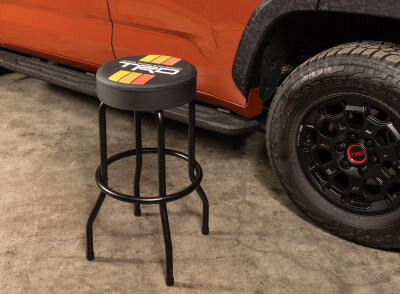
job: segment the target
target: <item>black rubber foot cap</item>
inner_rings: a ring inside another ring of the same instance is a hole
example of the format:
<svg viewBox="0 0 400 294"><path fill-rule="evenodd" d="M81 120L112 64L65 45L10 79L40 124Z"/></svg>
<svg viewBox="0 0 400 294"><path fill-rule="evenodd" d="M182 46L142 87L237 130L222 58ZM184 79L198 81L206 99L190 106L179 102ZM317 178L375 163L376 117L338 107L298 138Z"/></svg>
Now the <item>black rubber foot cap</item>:
<svg viewBox="0 0 400 294"><path fill-rule="evenodd" d="M94 257L94 252L92 251L89 255L89 252L86 253L86 256L87 260L91 261L94 260L95 256Z"/></svg>
<svg viewBox="0 0 400 294"><path fill-rule="evenodd" d="M138 217L141 216L141 210L134 210L134 215Z"/></svg>
<svg viewBox="0 0 400 294"><path fill-rule="evenodd" d="M170 279L166 279L166 285L170 287L174 285L174 278Z"/></svg>
<svg viewBox="0 0 400 294"><path fill-rule="evenodd" d="M209 227L203 227L202 230L202 234L204 235L208 235L209 233Z"/></svg>

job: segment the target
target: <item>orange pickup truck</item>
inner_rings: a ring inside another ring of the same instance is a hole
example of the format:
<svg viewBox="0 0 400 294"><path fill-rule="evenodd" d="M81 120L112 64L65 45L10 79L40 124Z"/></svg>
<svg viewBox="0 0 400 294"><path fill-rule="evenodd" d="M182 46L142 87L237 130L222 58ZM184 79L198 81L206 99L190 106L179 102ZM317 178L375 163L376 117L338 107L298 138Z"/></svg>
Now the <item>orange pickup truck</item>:
<svg viewBox="0 0 400 294"><path fill-rule="evenodd" d="M400 45L400 37L396 33L400 27L400 3L396 0L356 0L250 0L246 1L208 0L189 1L185 0L88 0L84 1L18 0L0 0L0 66L96 97L95 72L100 65L108 61L126 56L156 54L181 58L195 65L198 70L197 108L200 113L195 121L198 127L229 135L244 134L260 127L256 117L265 109L268 113L266 125L266 140L270 160L283 187L300 209L318 224L336 235L361 244L383 248L400 248ZM186 108L182 107L164 112L165 116L183 122L187 115Z"/></svg>

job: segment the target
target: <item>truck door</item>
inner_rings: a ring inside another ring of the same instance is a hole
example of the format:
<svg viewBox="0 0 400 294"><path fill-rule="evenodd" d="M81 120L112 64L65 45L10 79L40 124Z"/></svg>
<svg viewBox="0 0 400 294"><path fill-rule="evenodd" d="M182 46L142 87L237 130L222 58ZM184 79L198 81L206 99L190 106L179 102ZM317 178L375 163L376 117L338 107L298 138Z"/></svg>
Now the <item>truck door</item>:
<svg viewBox="0 0 400 294"><path fill-rule="evenodd" d="M203 50L215 48L215 42L213 43L211 22L210 21L207 1L203 0L190 1L184 0L151 0L147 1L135 0L109 0L110 14L114 24L113 45L117 58L131 55L162 51L162 53L170 52L183 58L190 57L185 59L196 59L197 63L205 63L204 57Z"/></svg>
<svg viewBox="0 0 400 294"><path fill-rule="evenodd" d="M1 0L0 5L0 46L16 46L20 51L37 52L39 56L51 55L55 60L75 60L77 64L100 65L114 58L111 45L112 25L109 16L107 0Z"/></svg>

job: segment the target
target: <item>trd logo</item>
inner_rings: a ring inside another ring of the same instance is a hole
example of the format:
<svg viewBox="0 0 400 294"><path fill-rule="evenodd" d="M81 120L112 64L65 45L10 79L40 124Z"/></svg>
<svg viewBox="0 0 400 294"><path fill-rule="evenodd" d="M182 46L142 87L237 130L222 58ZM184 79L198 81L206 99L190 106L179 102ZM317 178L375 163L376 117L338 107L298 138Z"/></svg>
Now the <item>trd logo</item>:
<svg viewBox="0 0 400 294"><path fill-rule="evenodd" d="M364 151L360 151L358 152L350 153L351 157L357 157L365 155L367 153Z"/></svg>
<svg viewBox="0 0 400 294"><path fill-rule="evenodd" d="M179 74L180 70L179 68L165 67L166 66L149 65L140 63L125 61L121 61L118 63L123 63L124 65L120 66L124 68L125 68L129 66L133 66L130 71L133 71L140 70L149 72L151 74L161 73L162 74L174 75Z"/></svg>

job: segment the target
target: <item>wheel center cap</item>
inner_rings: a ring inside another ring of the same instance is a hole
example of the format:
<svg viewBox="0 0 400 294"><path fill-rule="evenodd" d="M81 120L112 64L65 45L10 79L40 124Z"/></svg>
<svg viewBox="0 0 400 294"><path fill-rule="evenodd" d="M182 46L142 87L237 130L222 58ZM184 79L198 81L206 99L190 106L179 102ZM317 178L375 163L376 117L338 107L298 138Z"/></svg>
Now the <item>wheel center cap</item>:
<svg viewBox="0 0 400 294"><path fill-rule="evenodd" d="M356 165L360 165L364 163L367 159L368 156L367 153L366 149L362 146L358 144L353 144L349 146L347 150L347 157L350 162Z"/></svg>

